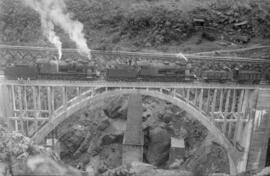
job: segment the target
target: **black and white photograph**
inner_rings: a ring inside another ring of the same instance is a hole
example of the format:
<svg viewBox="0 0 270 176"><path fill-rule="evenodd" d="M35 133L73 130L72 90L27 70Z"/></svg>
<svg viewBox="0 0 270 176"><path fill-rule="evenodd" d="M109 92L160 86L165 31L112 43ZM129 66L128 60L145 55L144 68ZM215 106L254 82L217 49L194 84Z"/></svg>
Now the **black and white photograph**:
<svg viewBox="0 0 270 176"><path fill-rule="evenodd" d="M270 176L270 0L0 0L0 176Z"/></svg>

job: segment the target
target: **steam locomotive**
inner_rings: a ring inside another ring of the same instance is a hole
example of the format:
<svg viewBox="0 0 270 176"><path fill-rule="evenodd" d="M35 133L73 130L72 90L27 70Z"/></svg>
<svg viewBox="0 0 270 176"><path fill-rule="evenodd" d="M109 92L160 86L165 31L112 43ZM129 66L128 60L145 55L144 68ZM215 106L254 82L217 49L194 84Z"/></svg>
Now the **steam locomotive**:
<svg viewBox="0 0 270 176"><path fill-rule="evenodd" d="M106 70L106 80L111 81L150 81L171 82L179 82L192 81L196 78L195 75L191 74L190 71L190 67L188 66L178 66L160 65L156 66L150 65L138 65L134 66L128 65L118 65L114 68L110 68Z"/></svg>
<svg viewBox="0 0 270 176"><path fill-rule="evenodd" d="M94 80L98 78L98 75L94 66L93 65L89 65L88 62L82 61L74 62L76 61L70 61L43 59L39 59L34 63L36 64L14 64L9 66L4 69L4 74L7 79L15 80L20 79L28 80L29 79L33 80L40 79L51 79L72 80Z"/></svg>
<svg viewBox="0 0 270 176"><path fill-rule="evenodd" d="M250 71L240 70L236 68L233 69L213 70L202 71L200 75L196 75L192 74L192 68L191 63L170 65L165 63L157 65L144 63L134 64L129 63L125 64L118 64L108 67L103 70L99 70L96 65L87 63L88 61L57 60L43 59L39 59L33 64L17 64L11 65L5 68L4 73L6 79L16 80L19 79L30 80L42 79L51 80L49 79L58 80L95 80L104 79L107 81L148 81L171 82L184 82L197 80L207 82L219 82L221 83L231 81L241 83L259 83L264 77L270 82L270 72L265 73L254 71Z"/></svg>

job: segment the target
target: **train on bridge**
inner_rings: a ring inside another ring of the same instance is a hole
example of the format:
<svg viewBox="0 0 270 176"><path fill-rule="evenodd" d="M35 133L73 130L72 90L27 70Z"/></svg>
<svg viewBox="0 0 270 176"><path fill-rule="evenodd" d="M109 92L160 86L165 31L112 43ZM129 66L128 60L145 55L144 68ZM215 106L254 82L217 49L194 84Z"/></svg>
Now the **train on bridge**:
<svg viewBox="0 0 270 176"><path fill-rule="evenodd" d="M153 82L157 81L160 82L191 82L197 80L207 82L219 82L223 83L226 82L249 83L258 83L262 80L270 81L270 72L265 72L242 70L238 68L225 68L221 70L208 70L202 71L200 75L193 74L192 65L191 63L180 63L170 64L165 62L161 64L139 63L134 63L130 62L126 63L111 65L100 70L95 64L91 64L87 61L60 60L44 59L39 59L33 64L14 64L7 66L4 70L4 75L7 80L16 80L20 79L29 80L86 80L90 81L95 80L118 81L149 81Z"/></svg>

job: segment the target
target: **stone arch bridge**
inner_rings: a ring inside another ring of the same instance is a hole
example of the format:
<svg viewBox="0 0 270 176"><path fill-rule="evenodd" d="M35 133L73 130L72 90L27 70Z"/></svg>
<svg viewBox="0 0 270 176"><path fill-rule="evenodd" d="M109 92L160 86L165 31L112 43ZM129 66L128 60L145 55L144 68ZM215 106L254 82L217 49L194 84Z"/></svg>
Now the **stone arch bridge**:
<svg viewBox="0 0 270 176"><path fill-rule="evenodd" d="M225 148L228 152L228 157L230 161L231 174L246 170L249 165L249 158L253 157L250 152L252 136L256 125L262 120L265 114L265 109L258 109L258 102L266 100L261 100L265 93L270 97L270 89L267 85L262 87L231 84L216 84L194 83L167 83L133 82L129 83L123 82L104 82L66 81L6 81L1 81L1 94L2 106L1 115L7 118L10 128L21 132L30 137L37 143L42 143L47 136L62 122L83 107L89 106L94 108L107 98L110 97L124 94L139 93L143 95L155 97L169 102L178 106L200 122L215 136L217 142Z"/></svg>

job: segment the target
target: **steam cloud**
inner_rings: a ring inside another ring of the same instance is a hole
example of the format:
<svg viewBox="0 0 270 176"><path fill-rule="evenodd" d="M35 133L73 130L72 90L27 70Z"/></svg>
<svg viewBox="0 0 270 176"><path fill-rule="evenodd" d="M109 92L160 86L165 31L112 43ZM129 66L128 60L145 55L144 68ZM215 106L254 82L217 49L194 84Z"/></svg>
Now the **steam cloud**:
<svg viewBox="0 0 270 176"><path fill-rule="evenodd" d="M61 27L69 36L71 40L75 42L76 46L81 54L86 55L90 58L90 54L91 50L88 48L86 40L84 37L83 30L83 24L78 21L74 20L72 20L71 16L65 11L66 7L64 1L62 0L24 0L26 4L35 10L40 14L41 18L41 22L44 35L48 38L49 41L55 45L58 50L59 56L60 59L62 55L62 44L59 38L54 31L54 25L57 25Z"/></svg>
<svg viewBox="0 0 270 176"><path fill-rule="evenodd" d="M175 55L177 56L176 57L184 59L185 61L189 61L188 60L184 55L185 54L179 53Z"/></svg>

